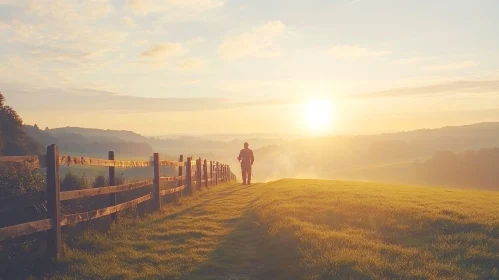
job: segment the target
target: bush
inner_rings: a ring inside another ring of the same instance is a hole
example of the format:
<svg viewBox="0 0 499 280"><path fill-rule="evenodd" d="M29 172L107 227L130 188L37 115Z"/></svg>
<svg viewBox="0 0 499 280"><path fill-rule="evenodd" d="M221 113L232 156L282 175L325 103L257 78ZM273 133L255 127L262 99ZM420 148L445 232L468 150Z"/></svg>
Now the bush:
<svg viewBox="0 0 499 280"><path fill-rule="evenodd" d="M92 185L93 188L97 188L104 187L108 185L108 181L106 177L104 175L100 175L96 177L93 182Z"/></svg>
<svg viewBox="0 0 499 280"><path fill-rule="evenodd" d="M70 172L69 171L61 182L61 191L68 191L79 190L89 188L89 186L88 179L84 176L78 176Z"/></svg>
<svg viewBox="0 0 499 280"><path fill-rule="evenodd" d="M45 189L45 177L37 170L31 170L27 168L11 168L7 169L0 169L0 196L4 196L20 194L37 191L41 191Z"/></svg>
<svg viewBox="0 0 499 280"><path fill-rule="evenodd" d="M40 232L35 234L14 239L5 240L0 243L0 279L25 279L20 275L28 275L44 268L45 236L45 232ZM46 190L45 176L37 170L32 170L25 168L4 168L0 169L0 196L6 196ZM4 211L0 212L0 228L13 225L42 219L46 217L46 210L45 203L28 207Z"/></svg>

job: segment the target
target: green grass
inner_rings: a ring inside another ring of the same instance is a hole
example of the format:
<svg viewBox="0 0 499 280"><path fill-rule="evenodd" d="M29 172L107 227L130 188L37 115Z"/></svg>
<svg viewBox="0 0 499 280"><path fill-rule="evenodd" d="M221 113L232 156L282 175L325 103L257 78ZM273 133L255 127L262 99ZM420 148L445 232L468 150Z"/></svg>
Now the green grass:
<svg viewBox="0 0 499 280"><path fill-rule="evenodd" d="M474 191L337 181L301 180L280 180L264 184L257 184L250 187L237 185L217 186L192 198L183 198L181 205L173 205L144 219L124 219L107 234L87 233L66 250L66 256L59 266L59 272L48 277L52 279L457 279L499 279L499 192Z"/></svg>

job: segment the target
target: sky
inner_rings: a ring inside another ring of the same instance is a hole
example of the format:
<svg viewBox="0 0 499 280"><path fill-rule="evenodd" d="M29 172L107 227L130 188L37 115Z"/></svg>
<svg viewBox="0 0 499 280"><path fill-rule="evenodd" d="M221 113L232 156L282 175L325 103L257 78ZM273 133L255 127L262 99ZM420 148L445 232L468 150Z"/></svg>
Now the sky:
<svg viewBox="0 0 499 280"><path fill-rule="evenodd" d="M164 135L180 133L243 133L304 134L307 126L302 107L310 100L326 100L332 104L333 118L323 132L335 134L365 134L438 127L499 120L499 16L499 0L309 0L305 1L291 0L88 0L0 0L0 90L26 123L50 128L68 126L131 130L147 135Z"/></svg>

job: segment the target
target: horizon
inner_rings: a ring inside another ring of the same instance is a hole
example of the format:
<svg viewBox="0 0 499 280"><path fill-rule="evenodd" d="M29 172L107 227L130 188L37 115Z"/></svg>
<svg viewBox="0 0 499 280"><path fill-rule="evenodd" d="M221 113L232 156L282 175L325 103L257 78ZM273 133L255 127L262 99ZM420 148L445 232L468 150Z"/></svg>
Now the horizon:
<svg viewBox="0 0 499 280"><path fill-rule="evenodd" d="M134 133L147 138L168 139L177 139L181 137L244 137L240 139L266 139L262 136L267 136L268 139L280 139L283 137L306 138L313 137L311 138L320 137L354 137L371 136L392 134L416 132L427 130L434 130L482 125L493 124L499 124L499 120L495 122L464 123L459 125L451 125L431 128L427 127L417 128L410 130L404 130L390 131L377 133L355 134L329 134L313 135L291 134L282 134L260 133L243 134L231 133L176 133L160 135L151 135L143 134L130 130L121 130L109 128L105 129L90 127L83 127L69 126L48 128L49 130L64 129L70 128L71 129L81 129L109 131L117 131ZM24 123L24 125L34 126L39 124L30 124ZM238 138L231 138L231 140L238 140ZM38 127L42 130L44 128Z"/></svg>
<svg viewBox="0 0 499 280"><path fill-rule="evenodd" d="M494 1L420 1L416 2L356 0L275 1L270 4L261 0L244 3L228 0L170 0L166 1L98 0L84 2L59 0L44 4L34 0L0 0L0 36L3 40L0 69L0 90L12 106L22 115L25 122L45 127L79 126L132 131L145 135L190 134L195 130L202 134L267 134L308 136L325 135L358 135L388 133L475 123L499 121L499 55L491 50L499 48L499 39L495 35L499 19L492 14L499 9L499 3Z"/></svg>

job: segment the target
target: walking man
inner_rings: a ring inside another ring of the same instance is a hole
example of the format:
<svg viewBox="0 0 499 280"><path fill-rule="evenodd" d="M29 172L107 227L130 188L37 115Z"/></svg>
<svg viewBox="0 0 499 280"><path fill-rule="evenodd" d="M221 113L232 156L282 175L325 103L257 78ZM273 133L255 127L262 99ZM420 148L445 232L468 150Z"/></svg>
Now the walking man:
<svg viewBox="0 0 499 280"><path fill-rule="evenodd" d="M249 150L249 145L246 141L244 144L244 149L241 150L239 156L238 155L238 160L241 164L243 183L243 185L246 185L246 182L249 186L251 184L251 180L252 172L251 173L253 163L254 161L254 156L253 152L250 148Z"/></svg>

